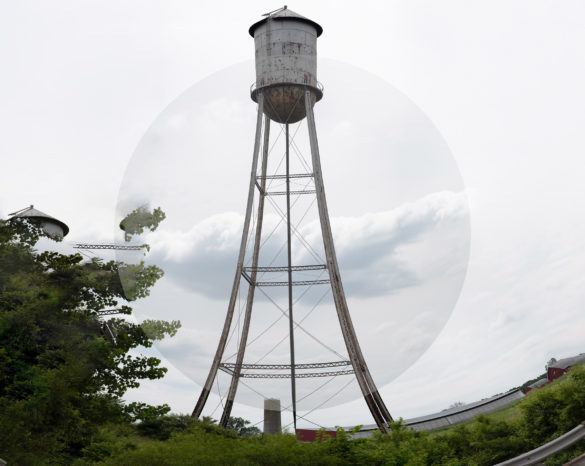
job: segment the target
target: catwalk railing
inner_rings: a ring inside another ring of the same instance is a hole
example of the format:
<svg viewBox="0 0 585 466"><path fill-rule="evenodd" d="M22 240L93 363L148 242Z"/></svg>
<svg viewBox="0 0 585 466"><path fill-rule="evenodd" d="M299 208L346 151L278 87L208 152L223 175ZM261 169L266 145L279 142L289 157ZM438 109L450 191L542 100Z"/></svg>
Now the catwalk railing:
<svg viewBox="0 0 585 466"><path fill-rule="evenodd" d="M291 378L291 364L241 364L239 377L244 378L265 378L269 379L282 378ZM350 361L335 361L331 362L294 364L295 373L295 378L302 378L325 377L354 374L353 368L333 371L307 372L295 372L310 369L316 369L342 367L352 366ZM231 375L234 375L237 364L232 363L220 363L219 369ZM254 370L287 371L285 372L269 372L251 373L245 371Z"/></svg>

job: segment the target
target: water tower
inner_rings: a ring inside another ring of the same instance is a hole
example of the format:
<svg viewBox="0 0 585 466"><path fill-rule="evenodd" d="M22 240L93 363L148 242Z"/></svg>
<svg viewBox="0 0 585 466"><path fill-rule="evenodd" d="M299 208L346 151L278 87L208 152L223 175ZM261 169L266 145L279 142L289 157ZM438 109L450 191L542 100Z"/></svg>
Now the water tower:
<svg viewBox="0 0 585 466"><path fill-rule="evenodd" d="M364 399L379 429L385 433L392 418L379 393L362 353L350 315L343 288L334 246L323 182L313 107L323 96L323 88L317 80L317 39L324 31L319 24L284 7L268 14L250 27L249 32L254 39L256 80L251 89L251 99L258 104L255 138L246 212L235 275L225 321L210 371L193 412L193 417L200 416L220 370L230 375L230 386L223 408L220 424L226 426L231 412L240 378L290 378L293 421L296 431L297 409L296 382L301 378L346 375L354 375ZM298 287L311 287L321 285L329 286L348 357L335 361L300 362L295 359L295 330L300 324L295 321L293 307ZM284 312L288 318L289 360L284 364L244 363L256 290L274 286L286 288L288 300ZM309 195L316 201L324 258L323 263L293 264L293 235L299 237L299 232L291 220L291 199ZM261 251L268 233L262 231L266 199L271 200L273 196L287 200L281 211L283 227L286 231L286 259L281 263L261 264ZM306 118L311 158L303 171L291 172L291 152L296 151L296 144L292 142L289 126ZM235 362L225 360L225 348L234 326L234 312L240 289L248 286L243 322L238 330L239 340ZM270 127L271 121L280 124L284 139L285 154L275 170L268 170L271 146ZM300 274L319 270L326 274L323 279L300 280L293 278ZM264 280L262 277L281 274L281 280ZM281 183L281 190L271 189L271 182ZM298 183L300 179L309 180L300 190ZM254 232L249 231L252 221L255 225Z"/></svg>
<svg viewBox="0 0 585 466"><path fill-rule="evenodd" d="M69 233L69 228L65 223L57 219L34 208L35 206L31 205L28 207L11 214L10 213L11 219L28 219L38 223L45 234L50 237L60 240Z"/></svg>

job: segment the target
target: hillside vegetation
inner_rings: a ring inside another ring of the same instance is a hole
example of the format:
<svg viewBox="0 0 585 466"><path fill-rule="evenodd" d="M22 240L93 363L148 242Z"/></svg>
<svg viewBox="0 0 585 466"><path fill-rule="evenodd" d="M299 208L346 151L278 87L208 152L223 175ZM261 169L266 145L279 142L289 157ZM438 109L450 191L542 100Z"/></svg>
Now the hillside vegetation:
<svg viewBox="0 0 585 466"><path fill-rule="evenodd" d="M305 464L318 465L352 465L356 464L379 465L490 465L516 456L543 444L568 431L585 419L585 366L574 367L568 374L542 389L534 391L512 407L507 407L491 414L478 416L472 422L438 433L417 433L408 429L401 421L392 424L392 433L386 436L376 434L370 439L351 440L351 433L338 429L338 438L332 439L323 434L321 442L305 444L297 441L292 435L266 436L242 436L233 431L221 429L209 422L195 422L184 416L165 416L151 422L149 435L140 434L141 426L116 426L102 430L102 440L97 442L86 451L86 458L80 459L78 464L141 465L178 465L182 464L289 465ZM581 442L570 449L548 460L546 464L559 465L585 452L585 442Z"/></svg>

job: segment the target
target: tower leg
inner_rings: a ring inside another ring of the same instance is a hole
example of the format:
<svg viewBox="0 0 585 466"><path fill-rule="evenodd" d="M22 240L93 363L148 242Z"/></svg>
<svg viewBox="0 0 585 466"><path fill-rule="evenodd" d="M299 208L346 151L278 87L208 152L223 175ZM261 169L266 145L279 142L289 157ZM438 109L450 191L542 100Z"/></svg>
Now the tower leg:
<svg viewBox="0 0 585 466"><path fill-rule="evenodd" d="M297 421L296 410L296 386L295 363L294 327L293 312L292 268L291 237L291 219L290 196L290 180L289 125L290 124L286 123L286 191L287 215L287 228L288 282L289 328L290 353L291 373L291 389L293 417L293 422L296 436Z"/></svg>
<svg viewBox="0 0 585 466"><path fill-rule="evenodd" d="M263 153L261 171L260 189L255 236L253 255L252 262L251 281L248 291L245 315L241 333L236 362L228 394L220 422L221 427L226 426L230 416L234 401L237 389L247 342L255 291L255 284L257 275L257 271L263 221L266 181L267 162L269 146L269 137L270 119L265 115ZM254 177L256 180L256 175L254 172Z"/></svg>
<svg viewBox="0 0 585 466"><path fill-rule="evenodd" d="M323 183L315 121L311 101L311 91L305 91L305 103L316 192L319 215L327 263L335 305L347 350L359 385L367 405L379 429L384 433L388 432L387 422L392 420L391 416L381 398L370 374L361 351L350 316L341 280L335 252Z"/></svg>
<svg viewBox="0 0 585 466"><path fill-rule="evenodd" d="M192 414L192 417L199 418L207 400L218 371L219 365L225 349L233 317L241 277L252 210L259 152L262 129L263 106L264 100L262 93L258 94L258 108L256 130L252 164L247 205L237 265L225 322L215 356L207 378L199 398Z"/></svg>

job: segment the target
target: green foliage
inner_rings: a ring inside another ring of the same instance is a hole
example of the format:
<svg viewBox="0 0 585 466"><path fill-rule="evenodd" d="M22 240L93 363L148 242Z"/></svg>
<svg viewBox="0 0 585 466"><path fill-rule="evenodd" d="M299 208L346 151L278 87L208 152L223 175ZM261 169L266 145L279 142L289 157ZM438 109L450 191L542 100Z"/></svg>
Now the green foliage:
<svg viewBox="0 0 585 466"><path fill-rule="evenodd" d="M484 415L475 417L475 422L469 426L460 426L445 434L435 437L434 441L445 446L446 451L450 451L453 458L468 458L472 464L494 464L518 455L527 450L527 442L521 437L517 424L501 421L495 421Z"/></svg>
<svg viewBox="0 0 585 466"><path fill-rule="evenodd" d="M14 217L8 220L0 220L0 243L4 244L9 242L13 244L20 243L31 247L35 245L41 236L47 236L43 231L41 227L40 221L24 217ZM51 238L55 241L61 241L61 239L57 237Z"/></svg>
<svg viewBox="0 0 585 466"><path fill-rule="evenodd" d="M575 367L565 376L549 386L528 395L519 405L523 415L518 418L516 408L510 421L486 415L477 416L470 424L455 426L448 431L437 434L413 431L401 420L390 424L390 434L384 435L377 432L369 439L353 438L361 426L348 431L337 426L336 439L321 430L317 435L318 441L313 443L300 443L290 434L269 436L263 435L244 437L215 425L210 417L204 421L191 421L185 416L168 416L136 428L151 440L138 442L135 449L116 447L122 453L110 455L107 464L136 465L223 464L246 465L417 465L490 465L507 460L544 443L551 425L554 437L571 429L585 418L583 403L585 399L585 367ZM546 464L559 465L585 452L585 442L581 442L570 449L547 460ZM538 434L539 429L546 429L547 435ZM540 435L540 440L533 440L532 435ZM555 402L556 409L550 409Z"/></svg>
<svg viewBox="0 0 585 466"><path fill-rule="evenodd" d="M430 464L435 464L435 461L430 461L435 457L438 463L444 463L445 458L449 456L444 452L439 452L438 449L442 445L437 445L430 440L425 432L422 433L416 432L408 428L402 419L390 424L390 433L386 435L376 432L370 440L364 442L360 458L361 462L368 464L378 465L393 464L391 465Z"/></svg>
<svg viewBox="0 0 585 466"><path fill-rule="evenodd" d="M166 335L167 336L173 337L177 332L181 326L180 321L173 320L171 322L159 320L153 320L147 319L141 322L141 327L145 333L150 339L155 340L163 339Z"/></svg>
<svg viewBox="0 0 585 466"><path fill-rule="evenodd" d="M89 448L93 444L100 427L107 423L127 423L135 419L145 419L160 416L170 410L166 405L155 407L135 403L125 406L120 399L128 388L138 387L140 380L162 378L166 372L157 358L133 355L129 351L140 346L149 347L154 340L176 332L180 324L175 322L148 321L144 327L118 317L106 321L112 336L105 338L104 323L97 312L120 305L121 312L129 314L132 308L123 303L125 295L118 277L119 263L94 260L85 264L80 254L64 255L53 252L38 252L33 248L43 231L29 222L0 221L0 369L0 453L11 464L69 464L75 457L101 455L105 447L94 446L91 454ZM134 295L144 297L162 272L137 265Z"/></svg>
<svg viewBox="0 0 585 466"><path fill-rule="evenodd" d="M147 422L165 415L170 411L170 407L166 404L155 406L140 402L133 402L124 406L124 413L132 419L140 421Z"/></svg>
<svg viewBox="0 0 585 466"><path fill-rule="evenodd" d="M531 391L522 405L523 417L523 422L522 426L526 437L530 439L535 447L571 429L585 419L585 366L581 365L571 368L568 374L539 390Z"/></svg>
<svg viewBox="0 0 585 466"><path fill-rule="evenodd" d="M173 414L166 416L161 416L146 420L140 423L136 426L137 432L141 435L159 440L166 440L170 438L171 434L179 432L183 432L198 422L198 421L187 415L179 415Z"/></svg>
<svg viewBox="0 0 585 466"><path fill-rule="evenodd" d="M119 262L112 263L113 271L117 278L122 291L122 295L126 300L131 301L141 298L147 297L150 293L150 289L159 278L163 277L163 271L156 266L152 265L146 266L143 260L137 264L127 264Z"/></svg>
<svg viewBox="0 0 585 466"><path fill-rule="evenodd" d="M239 437L229 431L215 426L217 430L210 433L209 427L200 422L195 424L185 432L173 435L166 441L151 441L140 445L137 449L106 459L105 464L118 465L179 465L190 464L213 465L336 465L352 464L338 457L329 455L326 444L303 444L297 441L295 437L290 434L270 436Z"/></svg>
<svg viewBox="0 0 585 466"><path fill-rule="evenodd" d="M357 440L352 440L352 436L361 429L361 426L357 426L349 431L345 431L342 427L336 425L336 437L327 439L325 445L329 455L337 457L345 461L356 465L360 456L358 448L355 448Z"/></svg>
<svg viewBox="0 0 585 466"><path fill-rule="evenodd" d="M547 378L547 374L546 372L542 374L525 382L521 385L517 387L512 388L511 390L520 390L525 391L527 387L540 380L544 378Z"/></svg>
<svg viewBox="0 0 585 466"><path fill-rule="evenodd" d="M214 419L206 417L201 420L197 420L188 415L182 415L172 414L165 416L158 416L147 419L137 425L136 430L141 435L158 440L166 440L170 438L172 434L184 432L195 426L204 432L218 434L229 438L246 437L261 435L261 431L257 428L253 426L249 426L250 421L244 419L239 417L230 417L225 429L219 427Z"/></svg>
<svg viewBox="0 0 585 466"><path fill-rule="evenodd" d="M91 442L83 448L81 452L82 456L72 461L73 465L83 465L94 464L112 456L124 455L126 453L137 449L140 442L139 438L135 436L135 429L131 424L125 423L109 423L101 426L93 437Z"/></svg>
<svg viewBox="0 0 585 466"><path fill-rule="evenodd" d="M229 417L226 427L228 430L232 430L236 432L239 436L246 437L251 436L260 435L261 433L260 429L254 426L249 426L250 421L244 419L240 417Z"/></svg>
<svg viewBox="0 0 585 466"><path fill-rule="evenodd" d="M151 212L148 210L147 206L141 206L130 213L120 222L120 227L125 233L125 240L129 242L133 235L138 235L143 233L145 229L149 229L151 231L155 231L160 223L162 221L167 217L160 207L156 208Z"/></svg>

